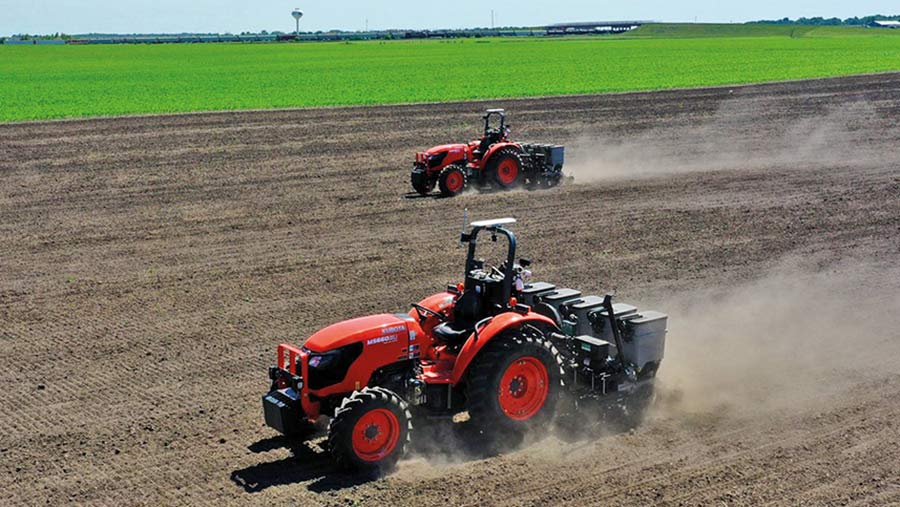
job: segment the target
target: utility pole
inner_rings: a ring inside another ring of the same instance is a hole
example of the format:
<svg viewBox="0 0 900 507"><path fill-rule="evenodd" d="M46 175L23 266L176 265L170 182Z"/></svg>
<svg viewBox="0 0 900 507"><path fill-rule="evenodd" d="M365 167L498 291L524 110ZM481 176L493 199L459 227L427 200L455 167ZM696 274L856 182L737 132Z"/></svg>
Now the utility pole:
<svg viewBox="0 0 900 507"><path fill-rule="evenodd" d="M494 18L495 20L494 11L492 8L491 13L491 29L494 29L495 25Z"/></svg>
<svg viewBox="0 0 900 507"><path fill-rule="evenodd" d="M365 31L368 32L369 30L369 22L368 18L366 18L365 23Z"/></svg>

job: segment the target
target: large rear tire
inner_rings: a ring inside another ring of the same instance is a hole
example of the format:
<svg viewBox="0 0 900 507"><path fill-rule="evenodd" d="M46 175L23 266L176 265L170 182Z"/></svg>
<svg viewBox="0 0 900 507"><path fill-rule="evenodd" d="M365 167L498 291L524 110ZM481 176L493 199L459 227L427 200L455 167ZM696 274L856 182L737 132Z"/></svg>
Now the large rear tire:
<svg viewBox="0 0 900 507"><path fill-rule="evenodd" d="M470 368L467 378L467 396L471 420L485 432L515 431L519 432L544 429L552 422L563 385L562 357L555 346L533 327L510 332L496 338L481 351Z"/></svg>
<svg viewBox="0 0 900 507"><path fill-rule="evenodd" d="M486 168L487 181L499 188L506 189L511 189L521 184L524 180L524 165L518 151L513 148L503 148L494 154L488 162Z"/></svg>
<svg viewBox="0 0 900 507"><path fill-rule="evenodd" d="M465 189L467 182L465 171L458 165L452 164L444 168L440 173L438 179L439 188L442 195L447 196L454 196L459 194Z"/></svg>
<svg viewBox="0 0 900 507"><path fill-rule="evenodd" d="M328 447L335 461L343 468L363 471L380 472L390 471L407 451L412 431L412 417L407 405L398 395L387 389L379 387L370 388L366 387L344 399L330 423L328 430Z"/></svg>

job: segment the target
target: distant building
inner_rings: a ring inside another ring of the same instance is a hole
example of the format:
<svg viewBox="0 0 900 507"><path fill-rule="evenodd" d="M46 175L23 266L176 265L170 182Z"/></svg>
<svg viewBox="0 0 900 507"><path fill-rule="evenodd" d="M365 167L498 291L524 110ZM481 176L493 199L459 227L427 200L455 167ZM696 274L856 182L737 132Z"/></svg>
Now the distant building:
<svg viewBox="0 0 900 507"><path fill-rule="evenodd" d="M600 21L596 22L585 22L563 23L546 26L547 35L566 35L589 34L599 34L620 33L629 31L651 22L645 21Z"/></svg>
<svg viewBox="0 0 900 507"><path fill-rule="evenodd" d="M900 28L900 21L878 20L870 22L867 26L869 27L876 28L888 28L895 29Z"/></svg>

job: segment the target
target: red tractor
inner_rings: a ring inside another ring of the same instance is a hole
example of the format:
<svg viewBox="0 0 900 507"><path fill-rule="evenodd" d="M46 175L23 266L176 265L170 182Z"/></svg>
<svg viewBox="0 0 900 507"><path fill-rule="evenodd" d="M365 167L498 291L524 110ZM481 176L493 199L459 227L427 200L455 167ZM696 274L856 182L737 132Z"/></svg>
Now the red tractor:
<svg viewBox="0 0 900 507"><path fill-rule="evenodd" d="M411 175L411 182L415 191L423 195L431 193L437 184L443 196L454 196L460 193L469 185L507 189L522 185L528 188L554 187L563 179L564 146L513 142L509 139L510 127L506 122L505 112L501 109L491 109L483 116L484 130L482 138L465 144L451 144L436 146L425 152L417 152Z"/></svg>
<svg viewBox="0 0 900 507"><path fill-rule="evenodd" d="M290 437L310 437L315 423L322 416L330 417L326 446L336 462L347 467L366 470L387 470L405 453L415 427L428 420L448 419L467 410L471 423L487 436L545 429L556 415L558 399L565 393L578 403L594 400L620 405L649 390L663 356L667 316L651 311L638 312L634 306L612 303L612 297L583 296L579 291L530 282L529 260L515 261L516 237L506 226L516 221L510 218L472 223L471 230L462 234L461 242L468 244L464 281L415 303L408 313L374 315L340 322L316 332L301 345L279 344L276 364L270 368L271 388L263 398L265 424ZM508 249L504 261L495 267L476 257L478 239L486 235L494 242L505 236Z"/></svg>

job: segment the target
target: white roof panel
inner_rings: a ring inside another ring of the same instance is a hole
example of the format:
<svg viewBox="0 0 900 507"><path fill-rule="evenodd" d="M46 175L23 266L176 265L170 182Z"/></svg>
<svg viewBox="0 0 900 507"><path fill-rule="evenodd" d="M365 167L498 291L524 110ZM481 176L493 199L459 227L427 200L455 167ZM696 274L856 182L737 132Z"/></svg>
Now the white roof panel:
<svg viewBox="0 0 900 507"><path fill-rule="evenodd" d="M487 220L473 222L471 225L473 227L483 227L483 228L499 226L516 223L516 218L506 217L508 218L503 218Z"/></svg>

